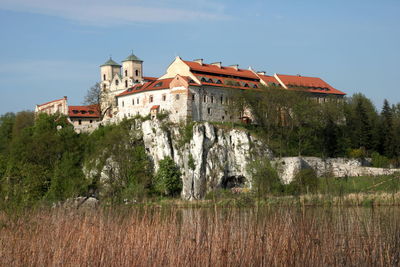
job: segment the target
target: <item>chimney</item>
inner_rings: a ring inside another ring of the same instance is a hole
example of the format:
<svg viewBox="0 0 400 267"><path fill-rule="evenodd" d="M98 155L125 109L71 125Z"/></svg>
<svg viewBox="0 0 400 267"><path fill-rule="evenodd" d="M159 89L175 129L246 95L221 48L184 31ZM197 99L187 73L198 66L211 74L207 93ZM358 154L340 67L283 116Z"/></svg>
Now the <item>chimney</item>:
<svg viewBox="0 0 400 267"><path fill-rule="evenodd" d="M67 96L62 97L66 100L67 100Z"/></svg>
<svg viewBox="0 0 400 267"><path fill-rule="evenodd" d="M193 61L200 64L201 65L203 65L203 59L197 59L193 60Z"/></svg>
<svg viewBox="0 0 400 267"><path fill-rule="evenodd" d="M262 75L266 75L266 72L264 71L257 71L257 74Z"/></svg>
<svg viewBox="0 0 400 267"><path fill-rule="evenodd" d="M239 65L237 64L233 64L235 65L230 65L227 67L232 68L234 69L237 70L239 69Z"/></svg>
<svg viewBox="0 0 400 267"><path fill-rule="evenodd" d="M212 63L210 64L216 66L220 68L223 66L221 66L222 62L213 62L215 63Z"/></svg>

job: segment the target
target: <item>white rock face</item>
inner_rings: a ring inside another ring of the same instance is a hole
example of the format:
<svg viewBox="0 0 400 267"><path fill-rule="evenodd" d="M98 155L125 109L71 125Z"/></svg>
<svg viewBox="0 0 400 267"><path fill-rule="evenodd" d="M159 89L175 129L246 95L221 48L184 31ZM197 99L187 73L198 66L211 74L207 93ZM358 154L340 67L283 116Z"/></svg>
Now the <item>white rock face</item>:
<svg viewBox="0 0 400 267"><path fill-rule="evenodd" d="M177 164L180 168L182 173L183 186L182 197L190 200L203 198L207 192L216 188L221 187L231 179L242 180L246 186L250 186L249 176L246 170L246 165L257 157L265 157L272 158L272 153L267 149L263 148L262 144L256 140L246 132L235 129L226 130L218 128L207 122L197 124L193 126L193 135L189 142L182 144L179 128L178 126L171 126L167 131L163 128L161 123L156 120L148 120L143 123L142 127L144 144L147 152L153 161L156 171L158 168L158 162L167 156L171 157Z"/></svg>
<svg viewBox="0 0 400 267"><path fill-rule="evenodd" d="M362 166L362 160L341 158L331 158L323 159L315 157L286 157L279 159L275 159L275 165L282 180L286 184L290 183L301 169L311 169L315 170L318 176L322 176L327 175L335 177L370 176L389 175L400 171L400 169L376 168Z"/></svg>

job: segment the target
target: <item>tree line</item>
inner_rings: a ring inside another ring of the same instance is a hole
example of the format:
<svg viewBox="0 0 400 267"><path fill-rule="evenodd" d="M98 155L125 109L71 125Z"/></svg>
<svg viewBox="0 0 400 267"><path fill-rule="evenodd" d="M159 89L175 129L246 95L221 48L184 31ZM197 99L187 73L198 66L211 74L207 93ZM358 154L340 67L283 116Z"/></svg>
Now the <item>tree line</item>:
<svg viewBox="0 0 400 267"><path fill-rule="evenodd" d="M134 120L127 120L118 125L102 126L91 134L82 133L78 135L65 116L41 114L35 118L33 112L24 111L16 114L8 113L0 116L0 208L28 207L41 203L53 203L75 197L81 196L101 198L104 202L112 204L135 201L150 197L176 196L180 193L182 185L179 170L173 161L169 158L162 160L158 172L153 175L153 166L145 151L143 141L139 138L132 137ZM103 168L107 165L112 167Z"/></svg>
<svg viewBox="0 0 400 267"><path fill-rule="evenodd" d="M330 157L352 157L361 158L372 157L377 167L385 167L392 166L397 168L400 164L400 103L390 104L388 100L384 101L382 108L379 112L370 99L359 93L347 98L342 99L335 97L319 98L303 89L295 90L285 90L273 87L265 87L258 91L250 90L242 90L234 95L231 107L236 112L250 111L255 125L247 126L265 140L266 144L279 156L316 156L325 158Z"/></svg>

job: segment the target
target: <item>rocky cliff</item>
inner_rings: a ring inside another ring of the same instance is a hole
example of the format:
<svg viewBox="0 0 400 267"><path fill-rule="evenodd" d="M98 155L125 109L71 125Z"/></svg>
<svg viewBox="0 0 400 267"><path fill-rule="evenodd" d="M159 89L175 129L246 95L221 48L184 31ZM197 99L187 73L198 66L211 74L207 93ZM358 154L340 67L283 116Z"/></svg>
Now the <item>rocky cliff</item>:
<svg viewBox="0 0 400 267"><path fill-rule="evenodd" d="M226 187L243 186L250 186L249 176L246 169L247 163L257 158L272 158L272 153L259 141L252 136L247 132L242 130L218 128L209 123L200 123L183 127L193 127L186 130L186 134L182 132L182 126L171 126L166 129L158 120L147 120L141 125L141 129L146 150L153 161L156 171L158 167L158 161L169 155L178 165L181 169L183 182L183 187L182 198L191 200L203 198L207 192L216 188Z"/></svg>
<svg viewBox="0 0 400 267"><path fill-rule="evenodd" d="M300 170L310 168L315 170L318 176L323 176L327 174L330 176L339 177L369 175L382 175L391 174L400 170L365 167L360 160L338 158L324 159L313 157L296 157L274 158L272 153L267 146L253 136L246 130L234 129L221 125L216 126L208 122L183 125L173 124L156 120L148 120L144 121L136 120L131 129L131 138L142 140L148 155L154 166L154 172L158 169L159 161L170 156L181 169L183 185L182 198L192 200L204 198L205 194L210 191L218 188L251 187L251 178L246 167L251 161L267 158L272 161L283 183L289 184ZM107 159L101 175L103 181L107 181L110 170L118 173L118 168L111 159Z"/></svg>

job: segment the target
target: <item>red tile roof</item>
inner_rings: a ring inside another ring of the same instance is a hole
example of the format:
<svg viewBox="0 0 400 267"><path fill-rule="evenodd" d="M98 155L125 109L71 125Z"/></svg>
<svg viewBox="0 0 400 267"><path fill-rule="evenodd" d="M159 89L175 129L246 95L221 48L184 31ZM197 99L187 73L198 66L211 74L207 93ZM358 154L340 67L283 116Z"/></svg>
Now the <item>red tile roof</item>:
<svg viewBox="0 0 400 267"><path fill-rule="evenodd" d="M321 79L316 77L307 77L296 75L287 75L277 74L278 78L290 89L291 86L296 87L303 87L310 88L306 91L317 93L330 94L342 95L346 94L334 88L327 83Z"/></svg>
<svg viewBox="0 0 400 267"><path fill-rule="evenodd" d="M159 79L155 77L143 77L144 80L149 81L153 81Z"/></svg>
<svg viewBox="0 0 400 267"><path fill-rule="evenodd" d="M232 76L244 78L255 79L259 79L255 73L250 70L238 69L237 71L235 68L231 67L222 67L224 66L219 67L214 65L208 64L201 64L197 62L188 61L184 61L185 64L189 66L192 71L196 71L208 73L213 74L219 74Z"/></svg>
<svg viewBox="0 0 400 267"><path fill-rule="evenodd" d="M274 77L273 76L261 75L259 74L260 79L262 80L269 85L272 84L280 85L279 81Z"/></svg>
<svg viewBox="0 0 400 267"><path fill-rule="evenodd" d="M100 117L100 113L99 109L97 105L89 105L87 106L70 106L68 107L69 111L69 117L74 118L98 118Z"/></svg>
<svg viewBox="0 0 400 267"><path fill-rule="evenodd" d="M151 107L151 110L154 110L159 108L161 106L157 105L155 105Z"/></svg>
<svg viewBox="0 0 400 267"><path fill-rule="evenodd" d="M157 90L164 89L169 89L169 86L171 82L174 78L169 78L165 79L156 80L148 82L147 82L143 84L137 84L118 95L117 96L117 97L122 96L133 94L145 91Z"/></svg>
<svg viewBox="0 0 400 267"><path fill-rule="evenodd" d="M254 86L256 85L258 89L260 87L260 83L258 82L251 81L240 79L222 77L213 75L195 74L196 77L200 80L202 85L207 85L221 87L229 88L248 89L255 89ZM207 81L201 81L203 77ZM212 82L209 81L209 79L212 79ZM245 86L247 83L248 87ZM219 81L222 83L217 83Z"/></svg>

